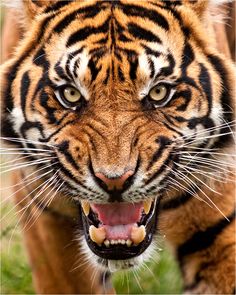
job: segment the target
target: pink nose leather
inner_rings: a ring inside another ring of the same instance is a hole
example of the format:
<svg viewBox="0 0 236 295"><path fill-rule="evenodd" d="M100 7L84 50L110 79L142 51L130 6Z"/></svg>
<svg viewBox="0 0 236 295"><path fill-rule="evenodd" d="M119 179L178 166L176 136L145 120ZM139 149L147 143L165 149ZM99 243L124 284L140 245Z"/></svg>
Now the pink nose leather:
<svg viewBox="0 0 236 295"><path fill-rule="evenodd" d="M101 180L102 182L106 184L107 188L109 191L116 190L122 190L125 182L128 178L134 174L134 171L130 170L129 170L121 176L116 178L110 178L106 177L103 173L95 173L95 176Z"/></svg>

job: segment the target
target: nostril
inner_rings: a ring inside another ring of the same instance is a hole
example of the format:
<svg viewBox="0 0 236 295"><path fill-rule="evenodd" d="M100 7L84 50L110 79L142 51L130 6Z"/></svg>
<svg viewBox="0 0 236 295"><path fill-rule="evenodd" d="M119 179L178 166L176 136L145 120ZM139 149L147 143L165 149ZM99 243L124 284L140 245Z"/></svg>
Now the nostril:
<svg viewBox="0 0 236 295"><path fill-rule="evenodd" d="M102 187L109 191L120 191L124 189L126 187L130 185L132 176L133 176L134 172L135 171L130 170L126 172L125 172L122 176L114 178L114 177L110 178L105 175L106 174L100 173L95 173L95 175L101 187ZM105 184L105 188L104 186Z"/></svg>

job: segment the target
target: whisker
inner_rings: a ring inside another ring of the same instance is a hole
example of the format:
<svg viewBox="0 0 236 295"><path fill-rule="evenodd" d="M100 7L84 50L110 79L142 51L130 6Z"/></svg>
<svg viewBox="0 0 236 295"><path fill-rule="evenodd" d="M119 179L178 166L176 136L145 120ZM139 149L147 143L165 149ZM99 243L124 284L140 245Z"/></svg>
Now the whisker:
<svg viewBox="0 0 236 295"><path fill-rule="evenodd" d="M1 146L0 151L0 152L3 151L3 152L6 151L36 151L43 152L52 153L53 151L48 149L34 148L20 147L22 148L2 148Z"/></svg>
<svg viewBox="0 0 236 295"><path fill-rule="evenodd" d="M40 187L44 184L41 184L32 191L28 194L22 199L12 208L11 208L0 220L1 223L11 212L15 210L16 207L20 204L29 196ZM22 187L16 191L9 196L8 199L12 197L18 192L24 189L24 187ZM48 171L39 177L40 180L42 178L53 171L53 169L49 170L51 171ZM32 180L32 181L27 184L30 184L34 182L36 181L34 180Z"/></svg>
<svg viewBox="0 0 236 295"><path fill-rule="evenodd" d="M41 178L41 176L37 176L33 178L27 179L31 176L35 174L52 166L57 164L56 161L55 163L47 165L31 173L25 177L24 176L23 180L16 184L9 186L1 188L0 187L0 191L11 189L20 185L23 184L27 185L29 181L33 180L33 182L36 178L36 180L40 178ZM5 202L5 200L8 200L12 195L9 197L8 197L1 202ZM30 183L32 183L31 181Z"/></svg>
<svg viewBox="0 0 236 295"><path fill-rule="evenodd" d="M14 170L23 168L36 165L46 163L51 162L51 159L47 160L43 160L39 159L41 160L36 160L33 162L31 162L27 164L17 166L13 168L8 169L3 171L1 171L1 174L7 173Z"/></svg>
<svg viewBox="0 0 236 295"><path fill-rule="evenodd" d="M3 166L0 166L0 167L4 172L4 169L9 168L9 169L12 168L16 168L23 165L28 164L29 164L33 163L37 165L38 162L40 162L40 163L45 160L51 160L56 158L58 157L49 157L43 158L41 157L40 159L25 161L19 163L11 164L10 165L5 163L5 166L3 162Z"/></svg>
<svg viewBox="0 0 236 295"><path fill-rule="evenodd" d="M28 230L33 226L40 216L45 208L48 207L56 196L58 192L64 183L64 182L59 185L59 186L56 190L43 207L41 211L38 207L38 210L39 211L38 216L36 211L35 215L33 214L27 223L24 228L26 231L27 226L30 222L30 221L34 219L34 220L30 226L27 230ZM40 205L43 205L44 202L51 193L57 186L60 181L61 180L57 178L59 177L57 176L50 185L49 184L45 190L45 191L52 187L50 190L43 199L40 203ZM53 184L54 181L56 181L57 182ZM57 181L55 180L58 179Z"/></svg>
<svg viewBox="0 0 236 295"><path fill-rule="evenodd" d="M235 167L235 165L220 161L212 159L208 159L200 157L194 156L189 157L185 155L184 155L180 158L184 159L189 160L189 164L190 163L194 161L194 163L197 163L209 165L215 167L220 168L219 167L228 171L230 167L234 169ZM229 168L227 169L224 167Z"/></svg>
<svg viewBox="0 0 236 295"><path fill-rule="evenodd" d="M232 120L232 121L225 123L220 124L209 128L204 128L206 129L197 132L197 135L200 135L211 132L212 131L219 130L223 127L226 126L224 127L234 126L236 122L236 120ZM196 133L193 134L180 136L176 138L176 140L185 139L189 139L196 136Z"/></svg>
<svg viewBox="0 0 236 295"><path fill-rule="evenodd" d="M215 134L203 137L198 137L188 142L185 142L185 143L181 145L181 147L185 147L194 143L201 140L204 140L208 139L221 137L226 135L233 134L230 132L227 132L223 133Z"/></svg>
<svg viewBox="0 0 236 295"><path fill-rule="evenodd" d="M202 184L208 188L210 190L215 193L219 195L223 195L222 194L216 191L207 185L207 184L197 177L186 168L186 166L176 163L176 165L180 167L181 168L182 168L187 172L188 172L196 179Z"/></svg>
<svg viewBox="0 0 236 295"><path fill-rule="evenodd" d="M15 231L19 224L22 219L23 218L26 211L29 207L31 205L32 201L36 199L36 197L34 197L30 203L31 204L28 204L14 214L14 215L18 214L23 210L25 211L23 212L18 220L18 221L13 230L10 238L8 244L8 251L9 251L12 238L15 232ZM41 185L40 185L34 190L27 195L24 199L25 201L26 197L28 197L37 189L43 185L45 185L45 183L49 181L53 176L48 180L46 181ZM43 192L41 187L40 191Z"/></svg>
<svg viewBox="0 0 236 295"><path fill-rule="evenodd" d="M199 192L200 190L203 194L210 202L218 211L228 222L230 220L227 217L218 207L204 191L199 187ZM184 170L196 179L199 180L196 176L185 168L183 168ZM204 181L203 184L205 185ZM192 179L191 181L193 182Z"/></svg>
<svg viewBox="0 0 236 295"><path fill-rule="evenodd" d="M25 143L23 142L29 143L41 145L45 145L46 146L55 148L57 146L48 143L37 141L21 138L7 137L0 137L0 140L2 140L14 142Z"/></svg>

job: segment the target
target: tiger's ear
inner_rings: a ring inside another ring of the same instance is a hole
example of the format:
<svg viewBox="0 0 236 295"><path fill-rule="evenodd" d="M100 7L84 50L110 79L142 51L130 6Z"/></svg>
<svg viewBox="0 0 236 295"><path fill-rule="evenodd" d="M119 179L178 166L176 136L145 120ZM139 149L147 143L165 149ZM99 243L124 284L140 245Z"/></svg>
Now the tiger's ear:
<svg viewBox="0 0 236 295"><path fill-rule="evenodd" d="M4 3L4 4L6 7L15 9L18 13L18 14L22 16L22 17L25 21L29 21L33 19L37 13L42 10L42 7L46 7L51 5L61 0L5 0Z"/></svg>
<svg viewBox="0 0 236 295"><path fill-rule="evenodd" d="M222 4L226 4L230 2L232 2L232 0L183 0L181 4L186 5L192 8L197 14L200 18L206 11L213 11L217 9L217 7L221 6ZM175 2L174 0L173 2Z"/></svg>

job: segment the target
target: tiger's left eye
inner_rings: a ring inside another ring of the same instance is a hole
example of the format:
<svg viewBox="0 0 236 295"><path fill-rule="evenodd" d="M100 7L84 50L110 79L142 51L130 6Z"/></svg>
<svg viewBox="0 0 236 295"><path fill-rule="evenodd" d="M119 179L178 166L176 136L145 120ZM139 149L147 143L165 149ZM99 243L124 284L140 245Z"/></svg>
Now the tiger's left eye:
<svg viewBox="0 0 236 295"><path fill-rule="evenodd" d="M65 87L62 92L63 96L63 97L67 102L71 103L75 103L79 101L82 95L81 95L80 91L73 87L69 86L67 87Z"/></svg>

